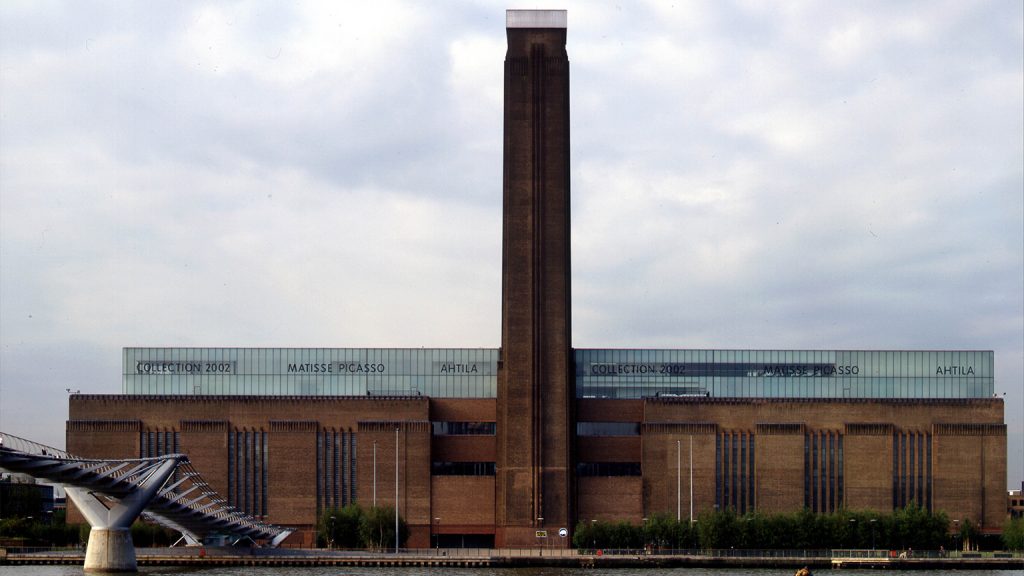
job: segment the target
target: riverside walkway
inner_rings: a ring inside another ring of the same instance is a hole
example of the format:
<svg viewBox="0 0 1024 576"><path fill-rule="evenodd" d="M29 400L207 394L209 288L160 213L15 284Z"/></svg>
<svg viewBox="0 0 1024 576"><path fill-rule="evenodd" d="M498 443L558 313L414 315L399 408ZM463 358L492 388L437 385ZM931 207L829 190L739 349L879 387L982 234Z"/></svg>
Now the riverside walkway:
<svg viewBox="0 0 1024 576"><path fill-rule="evenodd" d="M334 566L449 567L511 567L534 566L577 568L583 567L660 568L676 567L735 568L744 567L843 569L961 570L983 569L1024 569L1024 557L1019 553L957 553L941 556L937 553L919 553L913 558L894 557L887 551L877 550L771 551L727 550L646 552L642 550L599 551L567 549L453 549L407 550L383 553L313 549L184 547L180 548L140 548L135 551L139 566L175 566L198 567L233 566L300 567ZM79 551L0 550L0 565L82 564L83 554Z"/></svg>

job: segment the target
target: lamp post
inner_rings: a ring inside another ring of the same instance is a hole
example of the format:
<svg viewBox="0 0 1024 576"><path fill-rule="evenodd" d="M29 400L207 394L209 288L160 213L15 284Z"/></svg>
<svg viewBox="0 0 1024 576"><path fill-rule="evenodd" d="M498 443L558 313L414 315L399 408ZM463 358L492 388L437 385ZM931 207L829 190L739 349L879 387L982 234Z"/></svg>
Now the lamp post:
<svg viewBox="0 0 1024 576"><path fill-rule="evenodd" d="M591 519L591 528L592 544L592 548L596 554L596 519Z"/></svg>
<svg viewBox="0 0 1024 576"><path fill-rule="evenodd" d="M435 546L435 552L439 552L439 536L440 538L439 529L440 517L434 517L434 524L436 525L436 529L434 530Z"/></svg>
<svg viewBox="0 0 1024 576"><path fill-rule="evenodd" d="M377 448L377 442L375 439L373 442L373 462L372 503L373 507L377 506L376 490L377 484L377 468L376 464Z"/></svg>
<svg viewBox="0 0 1024 576"><path fill-rule="evenodd" d="M643 546L646 553L648 542L648 529L647 524L648 518L643 516L642 520L643 526Z"/></svg>
<svg viewBox="0 0 1024 576"><path fill-rule="evenodd" d="M336 516L332 515L329 519L328 526L328 550L333 549L334 537L334 533L333 528L336 520Z"/></svg>
<svg viewBox="0 0 1024 576"><path fill-rule="evenodd" d="M849 521L851 529L851 548L853 547L852 544L859 539L856 538L857 535L856 524L857 521L856 518L850 518Z"/></svg>
<svg viewBox="0 0 1024 576"><path fill-rule="evenodd" d="M872 551L874 551L876 546L875 545L875 525L877 521L877 519L872 518L870 521L872 541Z"/></svg>
<svg viewBox="0 0 1024 576"><path fill-rule="evenodd" d="M953 533L954 540L954 548L959 550L960 543L959 545L960 531L960 520L954 519L954 535Z"/></svg>
<svg viewBox="0 0 1024 576"><path fill-rule="evenodd" d="M544 517L537 517L538 527L538 532L543 531L544 523ZM540 539L540 550L539 555L541 556L543 555L543 551L545 544L545 539ZM545 537L546 539L546 532Z"/></svg>

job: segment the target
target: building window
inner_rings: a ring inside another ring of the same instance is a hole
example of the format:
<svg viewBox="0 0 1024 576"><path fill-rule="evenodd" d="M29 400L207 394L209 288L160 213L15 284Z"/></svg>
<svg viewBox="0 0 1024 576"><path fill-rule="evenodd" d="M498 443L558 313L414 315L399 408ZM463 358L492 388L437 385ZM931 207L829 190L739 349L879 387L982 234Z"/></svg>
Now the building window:
<svg viewBox="0 0 1024 576"><path fill-rule="evenodd" d="M640 424L636 422L577 422L577 435L586 437L599 436L640 436Z"/></svg>
<svg viewBox="0 0 1024 576"><path fill-rule="evenodd" d="M227 497L229 504L241 512L255 516L265 516L267 512L267 461L266 432L261 430L236 429L228 432L228 493Z"/></svg>
<svg viewBox="0 0 1024 576"><path fill-rule="evenodd" d="M317 435L317 507L319 511L328 508L340 508L355 502L355 474L356 442L355 435L351 430L319 429Z"/></svg>
<svg viewBox="0 0 1024 576"><path fill-rule="evenodd" d="M813 484L812 485L812 509L815 513L819 511L819 492L818 488L819 484L819 461L818 438L818 434L814 434L811 436L812 442L812 467L811 476Z"/></svg>
<svg viewBox="0 0 1024 576"><path fill-rule="evenodd" d="M830 513L843 506L843 436L836 432L825 431L805 433L805 507L816 513Z"/></svg>
<svg viewBox="0 0 1024 576"><path fill-rule="evenodd" d="M811 469L810 460L810 443L809 436L805 434L804 459L804 508L809 509L811 508L811 496L810 496L812 484L810 473Z"/></svg>
<svg viewBox="0 0 1024 576"><path fill-rule="evenodd" d="M723 468L722 445L723 437L721 433L716 436L715 476L716 488L715 487L716 506L721 508L723 501L724 488L723 483Z"/></svg>
<svg viewBox="0 0 1024 576"><path fill-rule="evenodd" d="M731 451L726 451L731 457L729 462L730 478L730 495L731 505L734 510L738 509L737 489L737 435L733 434L729 437L731 440Z"/></svg>
<svg viewBox="0 0 1024 576"><path fill-rule="evenodd" d="M496 431L496 422L456 422L436 421L432 423L433 435L437 436L458 435L495 435Z"/></svg>
<svg viewBox="0 0 1024 576"><path fill-rule="evenodd" d="M754 452L754 435L748 432L722 432L716 439L716 506L721 509L731 508L742 514L755 509L754 487L755 483Z"/></svg>
<svg viewBox="0 0 1024 576"><path fill-rule="evenodd" d="M175 454L179 453L179 443L180 437L178 431L141 431L139 441L140 449L139 454L141 458L153 458L171 454Z"/></svg>
<svg viewBox="0 0 1024 576"><path fill-rule="evenodd" d="M899 435L894 433L893 438L892 461L892 505L894 509L899 508L899 504L900 500L899 495L899 456L900 452L898 448L899 446Z"/></svg>
<svg viewBox="0 0 1024 576"><path fill-rule="evenodd" d="M932 439L930 433L908 432L897 432L893 436L893 509L899 509L914 504L932 512Z"/></svg>
<svg viewBox="0 0 1024 576"><path fill-rule="evenodd" d="M932 484L932 439L931 434L926 434L925 442L927 451L926 458L926 490L925 507L930 513L932 510L932 500L931 496Z"/></svg>
<svg viewBox="0 0 1024 576"><path fill-rule="evenodd" d="M748 501L751 511L756 510L755 495L755 436L752 434L748 434L748 487Z"/></svg>
<svg viewBox="0 0 1024 576"><path fill-rule="evenodd" d="M437 476L495 476L495 462L457 462L433 461L431 467L431 474Z"/></svg>
<svg viewBox="0 0 1024 576"><path fill-rule="evenodd" d="M836 500L839 504L839 506L845 506L844 493L844 467L840 465L841 466L837 466L836 474L837 478L837 489ZM844 455L843 444L843 435L837 435L837 458L838 462L843 462Z"/></svg>
<svg viewBox="0 0 1024 576"><path fill-rule="evenodd" d="M640 462L581 462L577 464L577 475L580 477L609 477L632 476L642 476L642 470Z"/></svg>

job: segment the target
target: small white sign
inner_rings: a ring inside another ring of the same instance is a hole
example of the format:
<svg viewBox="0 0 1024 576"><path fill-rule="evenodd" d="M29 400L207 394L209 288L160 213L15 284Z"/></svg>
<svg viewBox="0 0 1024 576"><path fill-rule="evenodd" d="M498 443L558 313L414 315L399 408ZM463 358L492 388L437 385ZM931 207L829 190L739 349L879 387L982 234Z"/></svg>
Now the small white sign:
<svg viewBox="0 0 1024 576"><path fill-rule="evenodd" d="M568 532L567 528L562 527L564 528L560 528L558 532L559 536L563 538L567 537L568 533Z"/></svg>

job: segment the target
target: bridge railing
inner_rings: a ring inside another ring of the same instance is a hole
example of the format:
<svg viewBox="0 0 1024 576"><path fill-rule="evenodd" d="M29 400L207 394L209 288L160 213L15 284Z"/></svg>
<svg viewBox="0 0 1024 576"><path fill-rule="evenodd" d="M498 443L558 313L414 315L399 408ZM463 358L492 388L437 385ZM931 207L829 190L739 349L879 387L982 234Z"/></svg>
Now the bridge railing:
<svg viewBox="0 0 1024 576"><path fill-rule="evenodd" d="M6 448L29 454L47 456L66 459L71 457L67 452L23 438L9 434L4 433L0 433L0 448Z"/></svg>
<svg viewBox="0 0 1024 576"><path fill-rule="evenodd" d="M184 454L169 454L148 458L126 459L103 459L81 458L61 450L0 431L0 464L13 472L23 472L48 481L88 490L89 498L102 498L115 504L126 496L140 489L160 467L166 468L168 461L175 461L174 471L148 502L142 514L158 523L180 532L192 543L198 543L206 534L227 534L265 540L277 546L292 530L271 525L238 510L211 488Z"/></svg>

